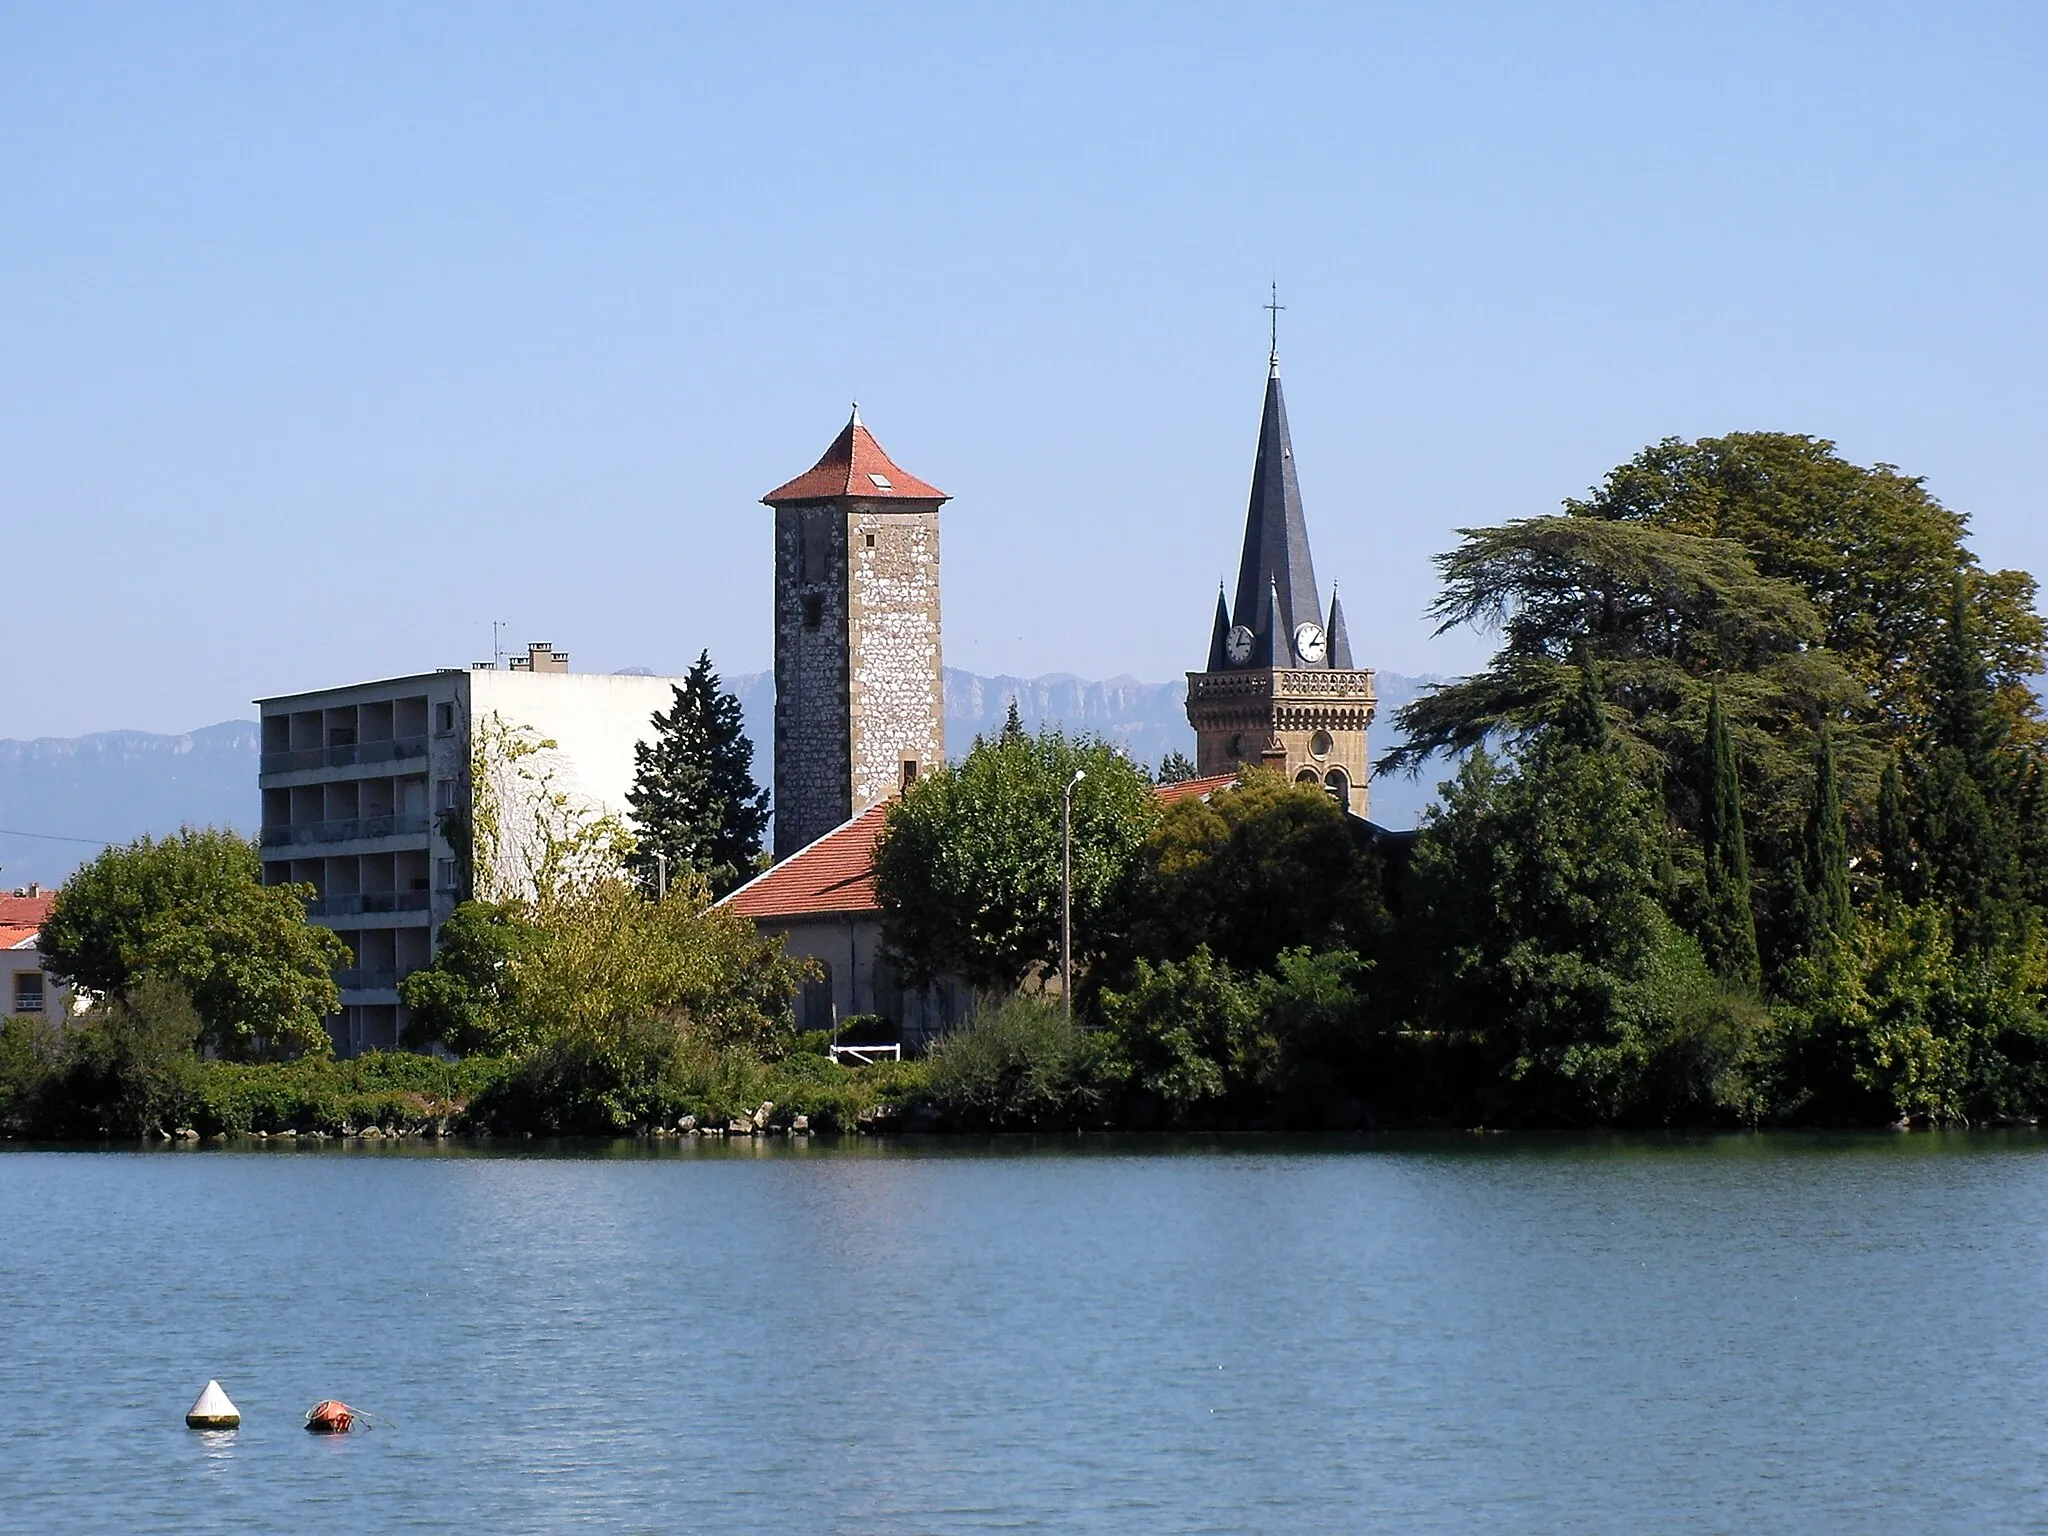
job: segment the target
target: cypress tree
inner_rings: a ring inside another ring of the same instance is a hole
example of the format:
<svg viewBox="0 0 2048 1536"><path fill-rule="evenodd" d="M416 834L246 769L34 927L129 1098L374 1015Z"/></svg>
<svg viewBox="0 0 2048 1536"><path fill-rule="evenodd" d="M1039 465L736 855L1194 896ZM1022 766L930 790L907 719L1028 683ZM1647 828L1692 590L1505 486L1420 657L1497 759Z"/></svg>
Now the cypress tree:
<svg viewBox="0 0 2048 1536"><path fill-rule="evenodd" d="M1914 850L1906 793L1898 760L1894 757L1888 759L1880 781L1877 815L1878 850L1882 875L1887 889L1902 900L1912 902L1921 899L1922 892L1919 866Z"/></svg>
<svg viewBox="0 0 2048 1536"><path fill-rule="evenodd" d="M694 870L707 878L714 896L724 895L751 876L769 817L769 795L752 778L753 747L745 733L737 697L723 691L706 650L673 693L672 709L652 717L655 738L635 744L636 781L626 796L639 845L630 862L650 893L657 886L657 854L666 855L669 879Z"/></svg>
<svg viewBox="0 0 2048 1536"><path fill-rule="evenodd" d="M1705 781L1702 802L1702 841L1705 857L1705 909L1700 937L1707 961L1726 983L1753 991L1760 985L1760 965L1751 896L1751 880L1742 815L1739 778L1733 743L1722 712L1718 685L1710 696L1705 739Z"/></svg>
<svg viewBox="0 0 2048 1536"><path fill-rule="evenodd" d="M1995 686L1974 633L1965 580L1957 577L1946 634L1928 670L1934 689L1928 716L1929 753L1919 787L1920 839L1931 878L1926 882L1949 906L1959 946L1980 952L1993 948L2015 929L2021 876L2020 776L2015 770L2007 731L1997 709Z"/></svg>
<svg viewBox="0 0 2048 1536"><path fill-rule="evenodd" d="M1581 646L1577 657L1579 674L1578 686L1566 696L1554 723L1561 740L1567 745L1594 752L1605 751L1612 743L1612 733L1601 697L1598 675L1589 653Z"/></svg>
<svg viewBox="0 0 2048 1536"><path fill-rule="evenodd" d="M1807 819L1799 907L1799 924L1805 948L1812 953L1849 934L1853 919L1848 878L1848 859L1837 772L1830 735L1823 725L1815 755L1815 788Z"/></svg>

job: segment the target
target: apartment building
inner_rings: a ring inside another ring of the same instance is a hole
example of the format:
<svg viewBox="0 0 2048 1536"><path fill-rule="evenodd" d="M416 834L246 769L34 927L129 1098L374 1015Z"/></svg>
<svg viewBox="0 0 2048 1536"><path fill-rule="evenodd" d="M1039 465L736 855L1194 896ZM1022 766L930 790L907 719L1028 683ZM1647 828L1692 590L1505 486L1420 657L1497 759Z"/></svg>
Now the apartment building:
<svg viewBox="0 0 2048 1536"><path fill-rule="evenodd" d="M343 1006L328 1026L342 1055L398 1045L405 1022L396 989L401 978L431 962L440 926L470 889L465 828L474 805L470 752L491 721L555 744L535 760L580 808L623 816L634 773L634 745L652 734L651 718L670 706L675 678L575 673L566 653L539 642L501 669L492 663L257 700L261 717L261 847L265 883L305 882L317 892L308 915L346 940L352 960L337 976Z"/></svg>

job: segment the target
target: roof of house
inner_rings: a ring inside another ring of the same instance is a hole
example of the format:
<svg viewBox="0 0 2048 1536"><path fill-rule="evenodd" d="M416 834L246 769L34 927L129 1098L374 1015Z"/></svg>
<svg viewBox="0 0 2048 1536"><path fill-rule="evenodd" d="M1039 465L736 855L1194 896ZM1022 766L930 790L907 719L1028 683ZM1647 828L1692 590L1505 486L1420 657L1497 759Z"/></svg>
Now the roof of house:
<svg viewBox="0 0 2048 1536"><path fill-rule="evenodd" d="M752 918L867 912L877 909L873 872L874 851L891 801L884 799L724 897L720 904Z"/></svg>
<svg viewBox="0 0 2048 1536"><path fill-rule="evenodd" d="M31 947L55 900L55 892L43 891L34 894L0 893L0 949Z"/></svg>
<svg viewBox="0 0 2048 1536"><path fill-rule="evenodd" d="M848 423L812 469L763 496L762 501L768 506L849 496L864 499L946 501L948 495L902 469L892 461L860 419L857 405Z"/></svg>
<svg viewBox="0 0 2048 1536"><path fill-rule="evenodd" d="M874 882L874 850L892 801L884 799L726 896L719 904L756 920L871 913L879 909ZM1232 773L1159 786L1154 791L1162 804L1208 795L1235 782L1237 775Z"/></svg>

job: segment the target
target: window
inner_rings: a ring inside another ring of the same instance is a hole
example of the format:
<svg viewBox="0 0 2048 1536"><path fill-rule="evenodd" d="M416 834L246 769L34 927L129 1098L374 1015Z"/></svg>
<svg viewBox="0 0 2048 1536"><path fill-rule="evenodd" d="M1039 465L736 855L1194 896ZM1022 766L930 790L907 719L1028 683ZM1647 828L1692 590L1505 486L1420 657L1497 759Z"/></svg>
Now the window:
<svg viewBox="0 0 2048 1536"><path fill-rule="evenodd" d="M1331 769L1325 784L1327 793L1342 808L1348 811L1350 807L1350 785L1347 774L1341 768Z"/></svg>
<svg viewBox="0 0 2048 1536"><path fill-rule="evenodd" d="M808 593L802 597L802 623L805 630L815 630L820 627L822 620L822 594Z"/></svg>
<svg viewBox="0 0 2048 1536"><path fill-rule="evenodd" d="M893 490L893 485L887 476L877 473L870 473L868 477L876 488L885 491Z"/></svg>
<svg viewBox="0 0 2048 1536"><path fill-rule="evenodd" d="M436 861L436 882L439 889L445 892L455 892L458 888L458 875L457 860L453 858L441 858Z"/></svg>
<svg viewBox="0 0 2048 1536"><path fill-rule="evenodd" d="M436 781L435 790L435 806L437 811L444 812L456 809L456 782L451 779L441 779Z"/></svg>
<svg viewBox="0 0 2048 1536"><path fill-rule="evenodd" d="M440 702L435 705L435 730L438 735L451 735L455 728L455 705L451 702Z"/></svg>
<svg viewBox="0 0 2048 1536"><path fill-rule="evenodd" d="M875 546L876 541L874 532L868 532L864 534L864 547L872 550Z"/></svg>
<svg viewBox="0 0 2048 1536"><path fill-rule="evenodd" d="M1306 767L1297 773L1295 783L1299 786L1318 786L1321 782L1320 775L1311 767Z"/></svg>
<svg viewBox="0 0 2048 1536"><path fill-rule="evenodd" d="M14 1011L18 1013L40 1013L44 1011L44 978L41 972L24 971L16 974L14 982Z"/></svg>
<svg viewBox="0 0 2048 1536"><path fill-rule="evenodd" d="M915 759L905 759L901 765L901 791L907 793L918 777L919 769L919 762Z"/></svg>

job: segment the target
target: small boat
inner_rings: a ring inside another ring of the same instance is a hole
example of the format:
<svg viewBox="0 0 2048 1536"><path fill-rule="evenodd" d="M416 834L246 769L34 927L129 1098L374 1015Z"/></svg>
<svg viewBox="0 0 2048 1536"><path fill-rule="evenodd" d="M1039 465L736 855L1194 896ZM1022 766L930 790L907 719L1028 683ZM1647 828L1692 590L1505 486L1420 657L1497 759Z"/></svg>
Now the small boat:
<svg viewBox="0 0 2048 1536"><path fill-rule="evenodd" d="M358 1415L356 1411L341 1401L329 1399L317 1403L306 1413L305 1426L309 1432L324 1434L342 1434L350 1432Z"/></svg>

